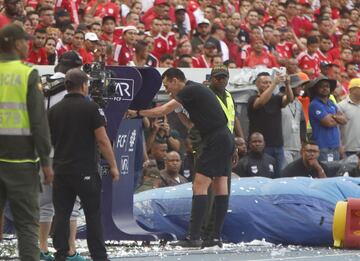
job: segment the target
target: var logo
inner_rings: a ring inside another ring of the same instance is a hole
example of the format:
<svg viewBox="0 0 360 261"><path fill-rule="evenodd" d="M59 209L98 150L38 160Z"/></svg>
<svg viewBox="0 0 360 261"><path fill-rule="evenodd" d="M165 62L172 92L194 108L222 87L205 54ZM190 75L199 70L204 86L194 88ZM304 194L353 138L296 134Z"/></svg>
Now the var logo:
<svg viewBox="0 0 360 261"><path fill-rule="evenodd" d="M134 81L133 79L117 78L110 79L114 81L115 88L115 92L114 101L119 101L123 100L128 101L132 101L134 97Z"/></svg>
<svg viewBox="0 0 360 261"><path fill-rule="evenodd" d="M127 155L123 155L122 157L121 155L120 170L121 175L127 175L129 172L129 156Z"/></svg>

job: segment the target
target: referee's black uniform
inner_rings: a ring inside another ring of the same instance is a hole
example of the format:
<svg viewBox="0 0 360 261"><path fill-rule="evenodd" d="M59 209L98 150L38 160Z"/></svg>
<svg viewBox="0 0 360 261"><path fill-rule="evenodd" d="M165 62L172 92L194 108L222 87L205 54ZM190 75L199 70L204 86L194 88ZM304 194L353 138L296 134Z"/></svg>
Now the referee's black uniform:
<svg viewBox="0 0 360 261"><path fill-rule="evenodd" d="M69 249L68 243L69 233L69 221L75 200L76 196L79 196L85 213L87 228L87 243L93 260L108 260L104 243L102 231L100 201L101 203L101 182L100 177L97 171L97 158L96 139L94 131L98 128L105 125L105 121L101 110L96 103L89 100L80 93L70 93L65 96L63 100L52 107L49 112L49 119L52 141L55 151L53 164L55 175L53 186L53 200L55 212L55 228L53 241L56 252L57 260L63 260L59 257L66 257Z"/></svg>
<svg viewBox="0 0 360 261"><path fill-rule="evenodd" d="M232 156L235 146L233 136L227 126L227 119L225 114L213 91L201 84L191 81L187 81L184 88L176 95L175 99L188 111L190 119L201 134L202 151L197 160L196 165L196 172L211 178L223 176L230 177ZM189 230L190 241L196 241L200 239L200 230L207 207L207 195L194 195L193 200L192 215L193 219L190 225L190 232ZM216 208L214 229L212 237L219 239L221 233L223 221L228 207L228 195L219 195L215 197L215 203Z"/></svg>

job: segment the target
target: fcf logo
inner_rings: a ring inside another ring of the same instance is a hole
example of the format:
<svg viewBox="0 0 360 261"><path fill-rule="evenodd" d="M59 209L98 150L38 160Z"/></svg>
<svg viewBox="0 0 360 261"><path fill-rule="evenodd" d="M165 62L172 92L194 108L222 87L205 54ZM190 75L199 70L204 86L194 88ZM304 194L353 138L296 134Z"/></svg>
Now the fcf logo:
<svg viewBox="0 0 360 261"><path fill-rule="evenodd" d="M127 135L125 134L123 135L119 135L117 139L116 146L117 147L124 148L127 140Z"/></svg>

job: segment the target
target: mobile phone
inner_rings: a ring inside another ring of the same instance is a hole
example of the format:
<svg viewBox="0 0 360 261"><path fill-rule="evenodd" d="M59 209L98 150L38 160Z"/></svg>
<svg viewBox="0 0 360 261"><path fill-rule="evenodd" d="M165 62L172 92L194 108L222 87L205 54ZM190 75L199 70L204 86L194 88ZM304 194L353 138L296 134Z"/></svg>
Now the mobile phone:
<svg viewBox="0 0 360 261"><path fill-rule="evenodd" d="M281 67L279 68L279 72L282 76L286 75L287 71L286 67Z"/></svg>
<svg viewBox="0 0 360 261"><path fill-rule="evenodd" d="M211 75L212 74L206 74L206 81L210 81Z"/></svg>
<svg viewBox="0 0 360 261"><path fill-rule="evenodd" d="M161 123L164 123L164 117L162 116L163 117L158 117L158 121Z"/></svg>

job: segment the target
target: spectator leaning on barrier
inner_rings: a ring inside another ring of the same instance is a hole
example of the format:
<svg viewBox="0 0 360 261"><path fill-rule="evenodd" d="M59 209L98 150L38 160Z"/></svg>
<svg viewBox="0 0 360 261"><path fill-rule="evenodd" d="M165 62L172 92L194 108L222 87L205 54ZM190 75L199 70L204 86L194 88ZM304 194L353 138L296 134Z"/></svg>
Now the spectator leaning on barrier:
<svg viewBox="0 0 360 261"><path fill-rule="evenodd" d="M275 171L275 175L278 175L285 163L283 144L283 138L281 118L281 109L294 99L293 93L286 79L286 75L275 74L275 78L272 80L268 72L261 72L256 77L255 81L259 94L250 97L248 101L249 132L250 136L253 132L258 132L264 135L265 143L265 152L276 159ZM285 95L273 95L275 87L281 83L285 83Z"/></svg>
<svg viewBox="0 0 360 261"><path fill-rule="evenodd" d="M346 124L347 120L343 113L340 112L335 104L329 98L330 94L336 89L336 81L323 76L321 76L310 82L308 86L307 90L312 100L309 107L309 118L312 129L312 139L316 142L320 149L320 155L319 160L324 161L335 161L340 159L339 149L340 147L340 139L339 126Z"/></svg>
<svg viewBox="0 0 360 261"><path fill-rule="evenodd" d="M181 168L181 159L179 153L175 151L171 151L166 154L165 163L165 169L161 170L160 173L157 186L155 187L165 187L174 186L186 183L188 182L186 178L182 176L179 172Z"/></svg>
<svg viewBox="0 0 360 261"><path fill-rule="evenodd" d="M292 177L301 176L317 178L327 178L326 173L329 171L325 164L319 161L319 157L320 153L319 146L313 141L307 141L302 144L301 154L301 158L294 161L285 167L281 172L281 177Z"/></svg>
<svg viewBox="0 0 360 261"><path fill-rule="evenodd" d="M38 200L40 188L38 172L40 164L45 177L45 183L52 183L53 174L49 158L51 146L48 123L46 115L38 72L28 65L22 63L20 59L26 59L28 52L28 41L29 37L22 28L14 24L3 27L0 31L0 111L1 118L0 127L0 212L1 214L8 199L13 216L18 242L20 261L34 261L39 260L38 234L39 230L39 204Z"/></svg>
<svg viewBox="0 0 360 261"><path fill-rule="evenodd" d="M340 126L341 133L341 137L342 145L344 146L344 150L347 156L355 154L360 150L360 78L355 78L350 81L349 86L349 91L350 93L347 98L338 104L339 111L343 113L347 120L346 124Z"/></svg>
<svg viewBox="0 0 360 261"><path fill-rule="evenodd" d="M249 141L249 152L244 156L240 159L238 165L233 170L234 173L241 177L250 177L259 176L271 178L275 178L275 166L276 162L274 158L268 155L264 151L265 143L263 135L260 133L255 132L250 136Z"/></svg>
<svg viewBox="0 0 360 261"><path fill-rule="evenodd" d="M289 84L293 92L294 97L295 97L293 101L289 103L286 107L282 109L282 128L284 143L284 152L286 163L288 164L300 157L301 143L303 141L306 139L306 125L303 108L301 102L297 98L303 90L304 85L308 83L309 79L306 74L301 72L299 73L290 75Z"/></svg>
<svg viewBox="0 0 360 261"><path fill-rule="evenodd" d="M166 154L168 150L168 146L166 142L162 141L158 141L154 140L149 146L146 147L148 147L150 151L149 155L149 159L152 159L156 161L157 168L160 170L164 169L165 168L165 164L164 159L165 161Z"/></svg>
<svg viewBox="0 0 360 261"><path fill-rule="evenodd" d="M105 129L104 113L96 104L85 97L88 93L88 76L77 67L66 72L65 85L68 93L63 100L52 107L49 112L49 120L52 143L54 147L54 164L55 176L53 186L53 200L55 211L53 244L56 251L56 260L68 260L69 242L69 220L76 196L80 197L86 218L87 230L87 241L92 259L97 260L108 260L103 238L101 220L101 180L97 168L96 143L110 167L110 173L114 181L119 180L119 173L110 142Z"/></svg>

